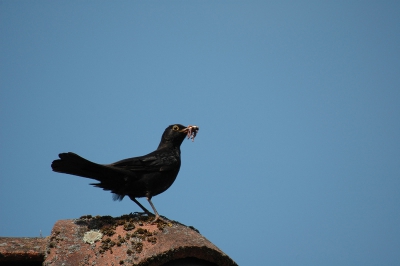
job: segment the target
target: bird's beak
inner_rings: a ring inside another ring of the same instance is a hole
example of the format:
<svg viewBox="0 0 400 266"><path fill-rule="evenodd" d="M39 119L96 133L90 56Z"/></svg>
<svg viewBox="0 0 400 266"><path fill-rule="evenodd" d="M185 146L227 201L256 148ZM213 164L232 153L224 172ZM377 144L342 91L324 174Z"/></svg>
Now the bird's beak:
<svg viewBox="0 0 400 266"><path fill-rule="evenodd" d="M181 130L180 132L187 134L188 139L191 138L193 142L196 136L199 129L199 127L194 125L189 125L189 126Z"/></svg>
<svg viewBox="0 0 400 266"><path fill-rule="evenodd" d="M189 125L189 126L179 131L185 133L197 131L199 130L199 127L195 125Z"/></svg>

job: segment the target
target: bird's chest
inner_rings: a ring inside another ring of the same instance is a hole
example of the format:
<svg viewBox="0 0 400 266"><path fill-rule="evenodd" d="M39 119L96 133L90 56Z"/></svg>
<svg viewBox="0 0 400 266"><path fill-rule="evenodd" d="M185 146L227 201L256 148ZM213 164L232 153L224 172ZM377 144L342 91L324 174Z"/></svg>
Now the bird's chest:
<svg viewBox="0 0 400 266"><path fill-rule="evenodd" d="M170 150L170 151L163 153L159 158L161 164L166 165L180 165L180 154L179 150Z"/></svg>

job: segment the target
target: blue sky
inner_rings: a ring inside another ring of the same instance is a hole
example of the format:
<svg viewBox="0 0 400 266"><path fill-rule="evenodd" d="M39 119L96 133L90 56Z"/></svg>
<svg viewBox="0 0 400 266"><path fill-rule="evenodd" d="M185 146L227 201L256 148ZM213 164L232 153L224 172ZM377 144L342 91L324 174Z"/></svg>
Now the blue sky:
<svg viewBox="0 0 400 266"><path fill-rule="evenodd" d="M169 124L198 124L200 130L195 142L185 141L182 145L182 168L171 189L152 199L160 214L194 227L241 265L364 265L400 265L400 259L400 72L400 5L398 1L61 1L0 1L0 236L48 236L56 220L80 217L87 214L117 216L139 210L132 201L113 202L110 193L88 185L92 180L51 172L50 164L60 152L71 151L98 163L109 163L122 159L146 154L156 148L163 131Z"/></svg>

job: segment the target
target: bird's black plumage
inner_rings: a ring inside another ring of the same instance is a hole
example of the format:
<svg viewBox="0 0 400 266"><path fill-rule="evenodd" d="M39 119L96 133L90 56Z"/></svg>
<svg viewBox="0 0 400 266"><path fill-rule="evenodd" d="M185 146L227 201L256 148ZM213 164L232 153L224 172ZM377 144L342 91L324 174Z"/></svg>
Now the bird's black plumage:
<svg viewBox="0 0 400 266"><path fill-rule="evenodd" d="M196 126L190 126L186 127L179 124L175 124L166 128L161 138L160 144L156 150L144 156L129 158L109 164L97 164L83 158L76 154L71 152L58 154L60 159L54 160L51 166L53 171L63 173L94 179L100 182L91 185L112 191L114 200L121 200L127 195L147 213L151 213L135 199L141 197L146 197L154 211L157 220L159 216L154 206L151 201L152 197L165 191L172 185L176 178L180 168L181 163L180 154L180 146L186 136L194 138L199 128Z"/></svg>

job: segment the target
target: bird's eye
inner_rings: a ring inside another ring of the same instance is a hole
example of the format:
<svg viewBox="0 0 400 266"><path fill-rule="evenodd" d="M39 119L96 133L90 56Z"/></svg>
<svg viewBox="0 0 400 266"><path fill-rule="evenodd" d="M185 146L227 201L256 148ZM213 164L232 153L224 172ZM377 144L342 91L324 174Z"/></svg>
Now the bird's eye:
<svg viewBox="0 0 400 266"><path fill-rule="evenodd" d="M179 130L179 126L175 125L171 128L175 131L178 131Z"/></svg>

